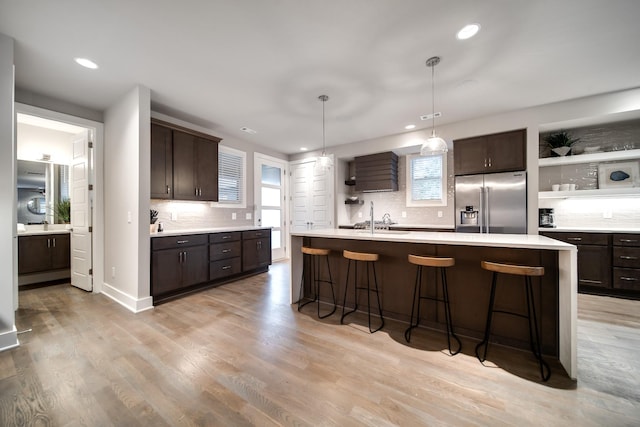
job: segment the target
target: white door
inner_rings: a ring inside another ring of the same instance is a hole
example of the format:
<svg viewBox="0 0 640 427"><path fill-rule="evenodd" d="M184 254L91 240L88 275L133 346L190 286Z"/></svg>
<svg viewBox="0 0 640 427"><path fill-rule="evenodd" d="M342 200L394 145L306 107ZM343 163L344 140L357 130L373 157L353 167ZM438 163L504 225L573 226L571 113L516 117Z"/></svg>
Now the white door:
<svg viewBox="0 0 640 427"><path fill-rule="evenodd" d="M291 164L292 210L291 229L297 231L312 229L333 228L334 199L332 190L333 186L333 170L323 171L316 169L314 159Z"/></svg>
<svg viewBox="0 0 640 427"><path fill-rule="evenodd" d="M75 136L73 143L71 170L71 277L71 285L87 291L92 291L93 286L92 279L92 239L91 235L92 201L90 188L91 166L90 131L87 130Z"/></svg>
<svg viewBox="0 0 640 427"><path fill-rule="evenodd" d="M282 259L286 257L286 168L287 163L278 159L256 153L254 159L254 175L255 179L254 192L254 198L256 206L255 217L255 224L259 226L272 227L272 260Z"/></svg>

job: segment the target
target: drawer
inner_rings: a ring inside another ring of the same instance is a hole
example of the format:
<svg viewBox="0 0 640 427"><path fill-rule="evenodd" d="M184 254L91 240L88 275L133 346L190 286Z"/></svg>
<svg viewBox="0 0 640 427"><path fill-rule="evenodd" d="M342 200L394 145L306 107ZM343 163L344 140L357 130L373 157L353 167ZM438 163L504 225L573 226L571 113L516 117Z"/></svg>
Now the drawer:
<svg viewBox="0 0 640 427"><path fill-rule="evenodd" d="M271 230L269 229L263 229L259 230L242 231L242 236L243 240L250 239L254 239L266 237L270 236Z"/></svg>
<svg viewBox="0 0 640 427"><path fill-rule="evenodd" d="M619 247L617 246L613 248L613 264L615 267L638 268L640 269L640 247Z"/></svg>
<svg viewBox="0 0 640 427"><path fill-rule="evenodd" d="M196 234L194 235L185 235L162 237L156 237L151 239L151 250L157 250L175 248L192 246L205 245L208 243L208 235L204 234Z"/></svg>
<svg viewBox="0 0 640 427"><path fill-rule="evenodd" d="M210 263L210 273L209 277L211 281L237 274L241 272L241 258L239 257L224 260L216 261Z"/></svg>
<svg viewBox="0 0 640 427"><path fill-rule="evenodd" d="M220 243L210 245L210 261L215 261L229 258L238 257L241 255L241 241L234 241L236 242Z"/></svg>
<svg viewBox="0 0 640 427"><path fill-rule="evenodd" d="M219 233L209 234L209 243L219 243L237 241L241 240L241 232L225 232Z"/></svg>
<svg viewBox="0 0 640 427"><path fill-rule="evenodd" d="M613 233L613 246L623 246L640 247L640 234L620 233Z"/></svg>
<svg viewBox="0 0 640 427"><path fill-rule="evenodd" d="M640 269L619 268L614 268L613 281L613 287L619 289L636 290L640 291Z"/></svg>
<svg viewBox="0 0 640 427"><path fill-rule="evenodd" d="M595 233L551 232L546 235L552 238L576 245L600 245L604 246L609 245L610 239L610 234L606 233Z"/></svg>

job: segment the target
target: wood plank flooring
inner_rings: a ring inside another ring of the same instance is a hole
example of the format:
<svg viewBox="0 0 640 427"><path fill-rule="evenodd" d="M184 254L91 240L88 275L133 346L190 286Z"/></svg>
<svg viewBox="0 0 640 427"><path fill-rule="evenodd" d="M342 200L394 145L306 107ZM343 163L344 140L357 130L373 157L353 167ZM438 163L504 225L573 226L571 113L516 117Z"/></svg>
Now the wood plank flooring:
<svg viewBox="0 0 640 427"><path fill-rule="evenodd" d="M104 296L89 294L65 284L21 291L16 323L20 334L21 347L0 353L0 426L194 426L293 425L297 426L532 425L628 426L640 424L640 302L579 294L579 359L577 384L568 378L557 361L550 360L553 373L548 383L540 382L536 364L530 353L491 345L485 365L480 364L472 352L476 341L463 338L463 352L450 358L444 333L420 328L413 332L411 345L402 338L406 324L388 321L384 330L369 335L364 315L347 318L352 323L340 326L338 313L320 322L315 316L315 306L310 304L300 313L288 303L288 263L274 263L269 272L164 304L136 316Z"/></svg>

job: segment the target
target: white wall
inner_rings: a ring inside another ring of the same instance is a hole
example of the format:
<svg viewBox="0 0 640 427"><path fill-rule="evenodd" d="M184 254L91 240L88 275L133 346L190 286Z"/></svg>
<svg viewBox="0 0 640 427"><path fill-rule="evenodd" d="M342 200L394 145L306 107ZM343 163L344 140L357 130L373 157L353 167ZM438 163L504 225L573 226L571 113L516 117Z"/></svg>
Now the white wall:
<svg viewBox="0 0 640 427"><path fill-rule="evenodd" d="M19 141L17 147L16 158L22 160L40 160L45 153L51 155L50 159L52 163L61 164L70 164L72 157L72 140L73 134L46 128L19 123L17 126L17 137Z"/></svg>
<svg viewBox="0 0 640 427"><path fill-rule="evenodd" d="M105 112L104 179L105 233L105 268L103 292L136 313L151 307L149 270L150 260L149 222L150 138L150 89L138 86Z"/></svg>
<svg viewBox="0 0 640 427"><path fill-rule="evenodd" d="M14 167L15 148L14 125L14 71L13 64L14 42L10 37L0 34L0 181L4 185L0 185L0 218L4 218L0 223L0 351L18 345L17 334L15 326L15 313L17 297L17 241L15 234L16 214L15 210L16 196L16 177Z"/></svg>

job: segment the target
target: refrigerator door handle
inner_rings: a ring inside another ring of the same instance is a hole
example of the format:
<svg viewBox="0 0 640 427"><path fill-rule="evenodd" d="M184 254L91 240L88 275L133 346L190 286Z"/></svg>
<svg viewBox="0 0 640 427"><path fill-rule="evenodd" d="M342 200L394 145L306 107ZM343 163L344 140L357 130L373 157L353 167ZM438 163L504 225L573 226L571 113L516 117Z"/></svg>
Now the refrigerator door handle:
<svg viewBox="0 0 640 427"><path fill-rule="evenodd" d="M480 187L479 210L479 232L482 233L484 232L484 187Z"/></svg>
<svg viewBox="0 0 640 427"><path fill-rule="evenodd" d="M486 187L484 188L485 192L485 207L486 213L485 212L486 231L488 233L490 233L490 209L491 211L490 202L490 187Z"/></svg>

